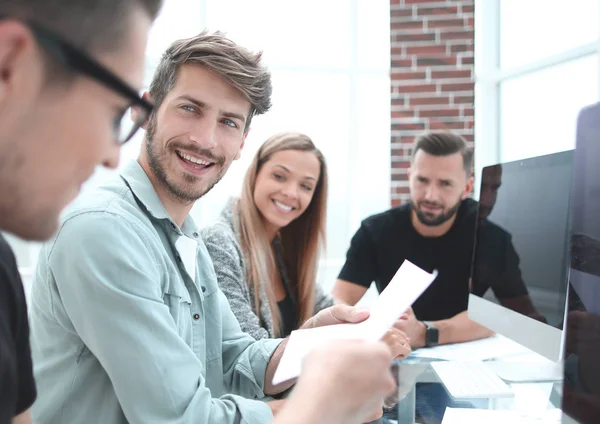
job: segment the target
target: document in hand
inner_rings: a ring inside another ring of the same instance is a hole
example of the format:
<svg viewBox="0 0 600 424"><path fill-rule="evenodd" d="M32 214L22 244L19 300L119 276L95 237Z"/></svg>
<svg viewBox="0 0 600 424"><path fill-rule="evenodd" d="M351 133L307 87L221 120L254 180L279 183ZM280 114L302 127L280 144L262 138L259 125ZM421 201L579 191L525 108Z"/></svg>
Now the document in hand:
<svg viewBox="0 0 600 424"><path fill-rule="evenodd" d="M347 339L373 341L381 339L394 324L397 319L404 313L435 279L437 275L436 270L431 274L425 271L408 261L404 261L388 285L380 294L370 309L370 317L364 322L357 324L343 324L292 331L285 350L273 379L273 384L277 384L299 376L304 357L314 349L331 340Z"/></svg>

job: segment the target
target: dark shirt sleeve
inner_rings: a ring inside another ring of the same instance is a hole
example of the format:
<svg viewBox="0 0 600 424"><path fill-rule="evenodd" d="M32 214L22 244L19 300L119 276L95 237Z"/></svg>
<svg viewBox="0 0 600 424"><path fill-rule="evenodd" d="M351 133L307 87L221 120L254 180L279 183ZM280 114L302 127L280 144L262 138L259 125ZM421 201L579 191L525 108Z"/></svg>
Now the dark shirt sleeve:
<svg viewBox="0 0 600 424"><path fill-rule="evenodd" d="M25 299L21 286L22 304L19 316L18 330L16 337L18 376L18 386L17 413L20 413L30 408L33 404L36 398L36 388L33 373L30 344L30 337Z"/></svg>
<svg viewBox="0 0 600 424"><path fill-rule="evenodd" d="M505 255L504 272L500 274L501 277L493 280L492 290L498 299L509 298L529 294L522 278L520 267L520 259L512 243L511 237L507 236L505 240Z"/></svg>
<svg viewBox="0 0 600 424"><path fill-rule="evenodd" d="M16 394L17 392L16 411L16 415L20 414L31 407L36 398L36 389L33 375L31 354L29 336L29 328L26 301L23 286L14 256L6 244L5 240L1 240L2 245L0 250L2 257L0 260L0 279L9 284L9 293L13 293L10 299L13 304L9 306L9 310L12 309L12 325L15 347L17 371Z"/></svg>
<svg viewBox="0 0 600 424"><path fill-rule="evenodd" d="M364 221L359 229L352 238L351 243L346 256L346 261L338 277L339 279L363 286L368 288L377 276L377 269L378 267L374 241Z"/></svg>
<svg viewBox="0 0 600 424"><path fill-rule="evenodd" d="M472 293L482 297L490 287L498 299L505 299L528 294L526 287L521 274L519 257L513 245L511 236L504 230L489 223L485 227L481 227L477 242L476 265L474 271Z"/></svg>

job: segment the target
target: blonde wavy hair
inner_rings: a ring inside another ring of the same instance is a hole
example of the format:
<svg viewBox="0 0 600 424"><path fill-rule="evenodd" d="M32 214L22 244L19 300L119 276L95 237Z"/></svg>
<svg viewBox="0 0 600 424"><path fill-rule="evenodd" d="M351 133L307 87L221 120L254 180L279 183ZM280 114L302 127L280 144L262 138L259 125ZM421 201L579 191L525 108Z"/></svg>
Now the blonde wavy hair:
<svg viewBox="0 0 600 424"><path fill-rule="evenodd" d="M309 137L300 133L287 132L272 136L261 146L254 158L245 176L240 200L237 205L237 215L239 219L236 224L246 265L246 280L249 286L254 287L254 299L256 311L260 309L259 285L263 285L266 292L273 318L274 335L281 336L282 327L281 318L273 290L272 277L278 271L270 239L266 232L262 216L255 203L254 196L257 176L262 167L277 152L292 150L314 153L320 164L320 175L311 201L304 213L285 227L280 229L279 235L283 249L284 262L291 282L291 287L299 304L298 327L314 314L315 302L315 287L319 256L326 243L326 219L328 182L326 160Z"/></svg>

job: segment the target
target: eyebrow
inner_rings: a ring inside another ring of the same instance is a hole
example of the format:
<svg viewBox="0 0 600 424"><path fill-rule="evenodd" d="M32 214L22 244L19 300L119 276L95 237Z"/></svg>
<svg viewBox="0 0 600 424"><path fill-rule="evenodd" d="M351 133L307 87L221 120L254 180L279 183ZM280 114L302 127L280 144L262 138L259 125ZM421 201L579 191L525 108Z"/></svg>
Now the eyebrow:
<svg viewBox="0 0 600 424"><path fill-rule="evenodd" d="M202 102L201 100L197 99L192 96L184 94L177 97L177 99L186 100L194 104L200 108L205 108L207 107L206 103ZM243 115L232 112L220 111L224 117L236 119L240 121L245 124L246 123L246 119Z"/></svg>
<svg viewBox="0 0 600 424"><path fill-rule="evenodd" d="M291 172L288 168L282 165L278 164L277 164L273 166L276 167L278 167L283 169L284 170L289 173ZM309 180L316 181L316 178L315 178L311 176L305 176L304 178L305 180Z"/></svg>

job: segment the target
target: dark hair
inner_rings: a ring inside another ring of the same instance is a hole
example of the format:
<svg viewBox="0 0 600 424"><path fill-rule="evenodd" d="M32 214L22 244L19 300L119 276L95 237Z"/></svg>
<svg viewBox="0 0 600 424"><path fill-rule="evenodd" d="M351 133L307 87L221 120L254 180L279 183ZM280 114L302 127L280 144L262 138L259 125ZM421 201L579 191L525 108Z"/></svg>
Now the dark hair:
<svg viewBox="0 0 600 424"><path fill-rule="evenodd" d="M473 163L473 152L468 146L466 140L459 135L448 131L443 131L439 132L430 132L417 137L413 149L411 160L413 163L416 153L420 150L434 156L448 156L456 153L460 153L463 159L464 168L466 173L470 175Z"/></svg>
<svg viewBox="0 0 600 424"><path fill-rule="evenodd" d="M58 34L77 47L88 52L93 51L112 51L125 36L129 25L132 11L139 9L154 21L162 4L162 0L0 0L0 15L34 22Z"/></svg>
<svg viewBox="0 0 600 424"><path fill-rule="evenodd" d="M270 74L261 61L262 57L262 52L252 52L238 45L229 39L221 32L210 33L204 31L195 37L179 40L173 43L163 55L152 80L149 91L156 109L161 105L169 91L174 87L178 71L185 63L192 63L202 65L223 78L231 85L242 93L251 104L251 109L246 124L246 131L249 127L252 117L267 112L271 105L272 86Z"/></svg>

